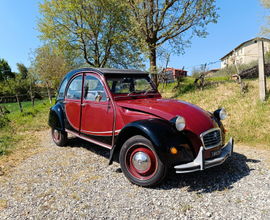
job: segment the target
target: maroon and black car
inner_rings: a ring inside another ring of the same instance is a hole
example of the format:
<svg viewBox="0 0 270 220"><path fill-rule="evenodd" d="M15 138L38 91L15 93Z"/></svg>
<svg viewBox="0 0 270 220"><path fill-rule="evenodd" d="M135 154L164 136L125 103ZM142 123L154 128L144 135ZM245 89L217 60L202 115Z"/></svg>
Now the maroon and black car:
<svg viewBox="0 0 270 220"><path fill-rule="evenodd" d="M226 111L221 108L212 113L206 111L195 105L179 100L163 99L149 77L148 73L138 70L107 69L101 68L82 68L70 72L62 79L55 105L50 110L48 123L51 127L52 137L57 145L61 146L67 144L67 132L85 140L106 148L110 150L110 156L109 163L111 164L114 153L120 151L119 158L122 171L131 182L143 186L153 186L159 183L164 177L168 168L173 168L178 173L184 173L198 171L221 164L233 153L233 138L225 145L225 130L221 121L226 118Z"/></svg>

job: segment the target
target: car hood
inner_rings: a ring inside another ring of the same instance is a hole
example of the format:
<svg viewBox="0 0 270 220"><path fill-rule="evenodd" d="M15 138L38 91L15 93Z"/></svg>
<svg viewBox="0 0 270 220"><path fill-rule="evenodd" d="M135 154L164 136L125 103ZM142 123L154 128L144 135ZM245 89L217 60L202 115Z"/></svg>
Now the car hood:
<svg viewBox="0 0 270 220"><path fill-rule="evenodd" d="M186 125L185 130L190 130L198 135L210 129L218 126L213 117L208 112L193 104L183 101L179 100L165 99L136 99L134 100L117 101L117 105L123 108L133 111L137 112L141 112L161 118L169 121L176 116L180 115L184 117L186 121Z"/></svg>

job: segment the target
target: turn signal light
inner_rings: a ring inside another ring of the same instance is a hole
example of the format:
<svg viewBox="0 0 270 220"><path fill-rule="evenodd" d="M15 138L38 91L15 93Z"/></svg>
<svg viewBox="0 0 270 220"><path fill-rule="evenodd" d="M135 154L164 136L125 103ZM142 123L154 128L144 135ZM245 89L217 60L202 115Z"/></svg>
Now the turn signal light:
<svg viewBox="0 0 270 220"><path fill-rule="evenodd" d="M226 132L227 132L225 128L224 129L224 134L226 134Z"/></svg>
<svg viewBox="0 0 270 220"><path fill-rule="evenodd" d="M177 154L177 149L174 147L173 146L170 150L172 154Z"/></svg>

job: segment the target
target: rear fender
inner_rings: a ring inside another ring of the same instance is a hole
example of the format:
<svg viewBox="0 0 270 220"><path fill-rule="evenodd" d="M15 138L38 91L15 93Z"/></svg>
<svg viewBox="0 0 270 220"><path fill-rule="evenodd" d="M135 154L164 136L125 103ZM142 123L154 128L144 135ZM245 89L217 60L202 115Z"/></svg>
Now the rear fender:
<svg viewBox="0 0 270 220"><path fill-rule="evenodd" d="M50 108L49 117L48 122L49 126L58 130L64 131L65 130L64 121L64 111L62 106L61 103L57 103L57 104Z"/></svg>
<svg viewBox="0 0 270 220"><path fill-rule="evenodd" d="M121 131L117 137L113 149L111 150L110 161L111 164L114 151L120 150L120 149L126 140L135 135L141 135L149 139L154 147L155 151L159 158L166 167L171 167L175 164L184 163L191 161L195 158L195 154L191 143L187 137L184 132L177 131L171 123L167 121L159 119L148 119L136 121L126 125ZM174 147L177 149L177 154L171 154L171 148Z"/></svg>

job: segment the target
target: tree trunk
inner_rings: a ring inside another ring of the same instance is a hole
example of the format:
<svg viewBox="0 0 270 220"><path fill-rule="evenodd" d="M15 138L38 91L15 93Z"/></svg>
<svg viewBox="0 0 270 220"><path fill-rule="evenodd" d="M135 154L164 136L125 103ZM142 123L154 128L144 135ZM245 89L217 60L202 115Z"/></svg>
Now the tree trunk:
<svg viewBox="0 0 270 220"><path fill-rule="evenodd" d="M34 109L34 100L35 96L31 96L32 106Z"/></svg>
<svg viewBox="0 0 270 220"><path fill-rule="evenodd" d="M150 55L149 59L150 63L150 71L152 79L156 87L158 88L158 79L157 75L156 60L156 45L153 45L153 44L149 46L150 51Z"/></svg>
<svg viewBox="0 0 270 220"><path fill-rule="evenodd" d="M52 104L51 91L48 85L47 86L47 90L49 98L50 104Z"/></svg>
<svg viewBox="0 0 270 220"><path fill-rule="evenodd" d="M23 112L23 111L20 100L19 101L19 96L17 94L16 97L21 113Z"/></svg>

